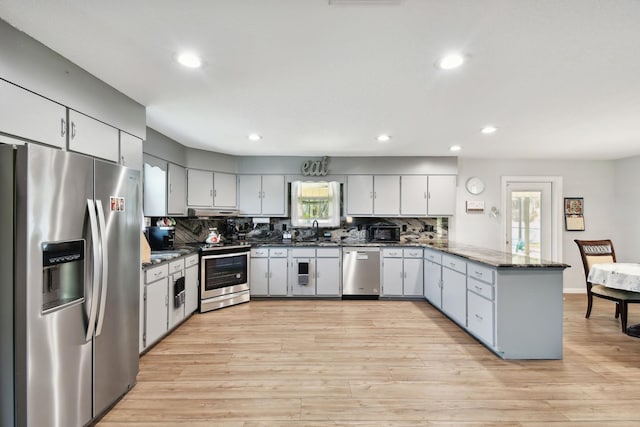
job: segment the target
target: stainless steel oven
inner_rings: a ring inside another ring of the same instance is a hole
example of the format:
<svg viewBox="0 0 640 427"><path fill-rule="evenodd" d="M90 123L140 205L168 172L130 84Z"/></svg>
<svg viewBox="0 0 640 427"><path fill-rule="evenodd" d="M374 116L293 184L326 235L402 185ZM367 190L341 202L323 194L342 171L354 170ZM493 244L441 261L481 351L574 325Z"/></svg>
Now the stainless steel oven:
<svg viewBox="0 0 640 427"><path fill-rule="evenodd" d="M203 247L201 255L200 312L204 312L248 301L250 300L249 287L250 257L250 245L237 245L235 246L215 246Z"/></svg>

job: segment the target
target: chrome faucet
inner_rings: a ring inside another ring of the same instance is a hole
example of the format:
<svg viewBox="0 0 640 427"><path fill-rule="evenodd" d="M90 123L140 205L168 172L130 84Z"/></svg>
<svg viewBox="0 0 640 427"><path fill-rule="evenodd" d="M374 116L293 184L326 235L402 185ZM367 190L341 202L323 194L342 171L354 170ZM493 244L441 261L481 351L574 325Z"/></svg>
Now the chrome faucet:
<svg viewBox="0 0 640 427"><path fill-rule="evenodd" d="M315 239L318 240L319 238L319 225L317 220L315 218L312 223L312 229L315 228Z"/></svg>

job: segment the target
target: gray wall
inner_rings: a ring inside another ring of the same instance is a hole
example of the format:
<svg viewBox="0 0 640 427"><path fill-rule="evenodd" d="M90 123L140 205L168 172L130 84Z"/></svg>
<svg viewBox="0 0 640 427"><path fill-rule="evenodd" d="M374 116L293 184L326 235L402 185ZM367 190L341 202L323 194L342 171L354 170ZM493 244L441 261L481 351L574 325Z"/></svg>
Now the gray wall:
<svg viewBox="0 0 640 427"><path fill-rule="evenodd" d="M613 161L541 160L516 159L506 160L475 159L461 158L459 162L456 215L450 223L450 240L504 251L504 238L501 226L501 216L493 218L488 214L492 205L501 210L501 176L562 176L563 197L584 197L585 221L585 231L564 231L564 223L562 233L562 261L572 266L564 272L564 290L581 292L585 290L584 276L580 257L573 239L590 239L611 238L617 228L613 216L617 208L613 189L620 186L628 188L632 181L616 182ZM470 195L465 189L465 181L472 176L478 176L486 183L486 190L478 196ZM466 213L464 204L468 200L485 201L485 210L484 214ZM621 236L620 243L616 243L616 250L623 240L629 240L628 236ZM635 167L640 166L640 160Z"/></svg>
<svg viewBox="0 0 640 427"><path fill-rule="evenodd" d="M186 166L186 154L187 148L151 128L147 128L146 132L147 136L146 140L143 143L143 153L175 163L182 166Z"/></svg>
<svg viewBox="0 0 640 427"><path fill-rule="evenodd" d="M0 78L4 79L47 98L132 134L144 140L146 136L146 116L145 107L100 80L37 41L0 19Z"/></svg>
<svg viewBox="0 0 640 427"><path fill-rule="evenodd" d="M458 174L458 161L456 157L329 157L329 173L334 175L349 174ZM303 163L307 160L320 160L322 157L266 156L243 156L237 158L237 172L241 174L281 174L300 175Z"/></svg>
<svg viewBox="0 0 640 427"><path fill-rule="evenodd" d="M614 224L614 244L617 260L621 262L629 262L640 263L640 156L614 161L614 186L612 190L614 197L613 213L609 221Z"/></svg>

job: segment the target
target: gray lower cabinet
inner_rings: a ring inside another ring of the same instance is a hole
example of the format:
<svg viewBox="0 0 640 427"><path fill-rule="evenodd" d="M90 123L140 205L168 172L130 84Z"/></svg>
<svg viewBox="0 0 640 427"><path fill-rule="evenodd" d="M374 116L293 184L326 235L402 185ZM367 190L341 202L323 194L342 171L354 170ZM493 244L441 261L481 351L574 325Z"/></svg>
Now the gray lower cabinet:
<svg viewBox="0 0 640 427"><path fill-rule="evenodd" d="M184 259L181 258L177 260L169 263L169 275L168 320L168 328L172 329L184 320L185 316L185 304L178 295L177 299L178 291L176 288L176 283L179 279L184 278Z"/></svg>
<svg viewBox="0 0 640 427"><path fill-rule="evenodd" d="M440 309L442 308L442 254L438 251L428 249L424 249L424 296L432 305Z"/></svg>
<svg viewBox="0 0 640 427"><path fill-rule="evenodd" d="M466 277L466 262L460 258L447 255L443 255L442 260L442 310L453 320L462 326L466 327L467 308L466 299L467 294Z"/></svg>
<svg viewBox="0 0 640 427"><path fill-rule="evenodd" d="M383 248L381 252L382 258L381 282L382 296L388 296L421 297L424 295L423 282L423 253L422 248Z"/></svg>
<svg viewBox="0 0 640 427"><path fill-rule="evenodd" d="M168 331L168 297L169 281L168 277L169 269L168 263L145 270L145 306L144 313L145 323L143 339L144 343L144 349L158 341Z"/></svg>
<svg viewBox="0 0 640 427"><path fill-rule="evenodd" d="M198 255L190 255L185 258L185 317L196 311L198 307L198 269L199 265Z"/></svg>
<svg viewBox="0 0 640 427"><path fill-rule="evenodd" d="M340 297L342 292L341 281L341 248L313 248L259 247L251 249L250 278L250 291L252 296L265 296L276 297L299 296Z"/></svg>
<svg viewBox="0 0 640 427"><path fill-rule="evenodd" d="M316 295L321 296L336 297L341 295L341 280L342 276L341 269L341 252L339 248L318 248L316 251Z"/></svg>
<svg viewBox="0 0 640 427"><path fill-rule="evenodd" d="M562 272L563 268L517 267L494 267L449 254L443 254L436 250L425 249L425 297L433 304L499 356L506 359L562 359Z"/></svg>
<svg viewBox="0 0 640 427"><path fill-rule="evenodd" d="M288 248L273 248L262 247L251 249L250 276L250 292L252 296L286 296L288 285Z"/></svg>
<svg viewBox="0 0 640 427"><path fill-rule="evenodd" d="M295 248L290 251L291 255L290 288L292 296L312 296L316 295L316 273L315 262L316 250L312 248Z"/></svg>
<svg viewBox="0 0 640 427"><path fill-rule="evenodd" d="M143 270L141 279L142 289L141 296L140 353L160 340L170 331L182 322L198 308L198 274L199 262L197 254L190 254L158 265L150 266ZM184 300L176 301L176 280L185 277Z"/></svg>

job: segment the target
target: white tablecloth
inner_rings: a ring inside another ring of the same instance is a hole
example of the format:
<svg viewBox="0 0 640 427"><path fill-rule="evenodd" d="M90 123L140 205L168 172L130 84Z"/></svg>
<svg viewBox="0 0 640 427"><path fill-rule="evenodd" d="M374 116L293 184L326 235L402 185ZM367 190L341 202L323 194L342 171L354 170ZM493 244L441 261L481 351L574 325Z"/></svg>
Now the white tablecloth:
<svg viewBox="0 0 640 427"><path fill-rule="evenodd" d="M593 284L601 284L608 287L630 291L640 292L640 264L632 263L604 263L592 265L587 280Z"/></svg>

